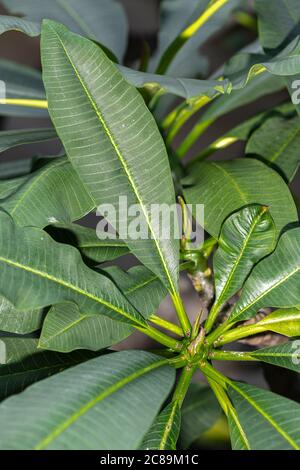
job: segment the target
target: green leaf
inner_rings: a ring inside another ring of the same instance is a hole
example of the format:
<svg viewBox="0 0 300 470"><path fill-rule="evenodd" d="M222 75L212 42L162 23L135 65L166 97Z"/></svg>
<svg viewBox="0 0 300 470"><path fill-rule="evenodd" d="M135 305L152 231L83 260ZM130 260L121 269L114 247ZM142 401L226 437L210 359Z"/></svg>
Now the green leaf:
<svg viewBox="0 0 300 470"><path fill-rule="evenodd" d="M155 420L150 429L144 438L141 447L144 450L176 450L176 446L180 430L181 413L178 403L176 401L169 404L158 416Z"/></svg>
<svg viewBox="0 0 300 470"><path fill-rule="evenodd" d="M133 333L133 327L122 322L116 321L101 315L88 315L80 312L76 304L69 302L54 305L49 311L44 321L39 343L39 348L66 353L78 349L85 349L97 351L118 343Z"/></svg>
<svg viewBox="0 0 300 470"><path fill-rule="evenodd" d="M231 314L230 319L236 321L242 320L253 317L259 309L263 307L270 307L285 308L300 306L300 228L295 228L284 233L280 239L275 252L260 262L252 271L244 286L242 293Z"/></svg>
<svg viewBox="0 0 300 470"><path fill-rule="evenodd" d="M103 316L93 315L88 315L78 309L75 304L69 303L64 303L52 307L49 312L44 322L39 344L44 349L48 349L65 352L80 348L96 350L110 346L119 342L127 337L133 332L133 328L129 325L119 322ZM152 314L156 312L162 300L167 294L166 290L157 278L148 270L142 266L136 266L125 272L117 266L113 266L102 270L116 285L128 299L132 305L142 312L144 318L149 318Z"/></svg>
<svg viewBox="0 0 300 470"><path fill-rule="evenodd" d="M249 441L251 450L300 450L300 405L293 401L282 397L271 392L248 385L234 382L228 389L229 394L237 411L238 417Z"/></svg>
<svg viewBox="0 0 300 470"><path fill-rule="evenodd" d="M242 427L238 417L235 410L229 409L227 417L230 435L231 444L232 446L232 450L251 450L250 445L247 439L244 429Z"/></svg>
<svg viewBox="0 0 300 470"><path fill-rule="evenodd" d="M278 116L269 119L257 130L252 135L247 144L246 153L259 155L268 164L273 167L278 171L281 172L287 181L291 181L297 172L300 162L300 157L298 152L300 141L300 120L299 115L289 119Z"/></svg>
<svg viewBox="0 0 300 470"><path fill-rule="evenodd" d="M232 215L225 221L222 227L219 240L219 247L213 259L214 269L216 293L215 305L219 307L237 292L242 286L253 266L261 259L269 254L275 249L276 243L276 230L271 216L266 206L251 205Z"/></svg>
<svg viewBox="0 0 300 470"><path fill-rule="evenodd" d="M56 224L47 228L48 233L57 241L61 243L66 243L75 247L80 251L85 261L88 265L96 265L104 262L111 261L121 256L129 253L129 250L122 239L105 239L105 233L95 229L92 229L75 224ZM100 233L101 238L97 237Z"/></svg>
<svg viewBox="0 0 300 470"><path fill-rule="evenodd" d="M0 63L0 76L6 87L6 98L13 98L30 99L45 100L45 93L41 75L39 71L26 66L22 65L1 58ZM0 115L32 117L43 117L48 118L48 111L44 109L31 108L19 106L5 105L0 104Z"/></svg>
<svg viewBox="0 0 300 470"><path fill-rule="evenodd" d="M250 353L251 356L260 361L268 363L277 366L289 369L300 373L300 344L299 340L297 341L291 341L286 343L271 347L266 348L251 352ZM299 313L299 318L298 322L300 323L300 310ZM297 334L300 335L300 333Z"/></svg>
<svg viewBox="0 0 300 470"><path fill-rule="evenodd" d="M3 211L0 215L0 293L6 297L19 310L35 309L66 301L73 301L78 304L81 310L91 314L104 314L111 318L131 324L145 325L145 320L126 299L108 278L89 269L83 262L79 253L75 248L65 245L59 244L51 239L49 235L39 229L30 227L22 228L14 224L12 219ZM10 240L9 245L6 240Z"/></svg>
<svg viewBox="0 0 300 470"><path fill-rule="evenodd" d="M1 206L11 215L18 224L24 226L29 225L42 228L48 225L60 222L67 223L79 219L88 213L94 208L94 204L78 176L66 158L57 158L45 165L40 169L31 174L9 181L0 181Z"/></svg>
<svg viewBox="0 0 300 470"><path fill-rule="evenodd" d="M186 78L180 78L142 72L122 66L118 66L119 69L126 80L137 88L144 88L154 94L159 92L161 94L169 93L183 98L187 100L202 96L212 97L221 92L225 93L229 91L230 85L229 81L225 80L220 81L216 80L201 80Z"/></svg>
<svg viewBox="0 0 300 470"><path fill-rule="evenodd" d="M263 331L272 331L288 337L293 337L300 336L300 309L293 309L277 310L268 315L262 320L258 322L255 326Z"/></svg>
<svg viewBox="0 0 300 470"><path fill-rule="evenodd" d="M36 331L40 329L42 325L43 319L45 315L43 309L33 310L20 311L16 310L14 306L7 300L4 297L0 296L0 331L2 331L19 334L25 334L30 333Z"/></svg>
<svg viewBox="0 0 300 470"><path fill-rule="evenodd" d="M42 31L42 52L43 74L49 105L49 112L71 162L87 187L96 204L112 204L116 210L118 219L119 196L127 196L128 205L139 204L142 222L148 228L149 236L146 240L133 240L129 238L125 240L132 252L139 258L141 262L155 273L176 296L178 288L178 258L179 242L172 239L163 240L159 233L157 217L151 217L151 205L156 204L174 205L175 197L167 153L162 139L153 117L147 108L139 92L127 82L101 49L92 42L70 32L63 26L50 21L44 21ZM79 110L74 120L74 109ZM171 221L171 232L173 237L173 225Z"/></svg>
<svg viewBox="0 0 300 470"><path fill-rule="evenodd" d="M11 395L20 393L28 386L63 370L95 357L95 354L85 351L78 352L70 354L60 354L52 352L45 352L37 349L37 340L28 338L20 338L0 337L1 362L0 369L0 401Z"/></svg>
<svg viewBox="0 0 300 470"><path fill-rule="evenodd" d="M32 386L17 396L8 399L0 405L0 448L5 449L53 449L68 450L75 449L114 450L130 450L138 448L144 435L150 427L161 406L167 397L174 383L175 371L166 365L166 361L157 360L157 356L141 351L127 351L96 358L72 368Z"/></svg>
<svg viewBox="0 0 300 470"><path fill-rule="evenodd" d="M205 208L204 221L205 228L213 237L218 238L222 223L230 214L247 205L258 204L269 206L271 215L273 219L278 233L288 224L298 220L296 208L291 193L282 178L273 170L269 168L264 164L254 159L240 159L231 161L206 162L195 164L190 167L190 175L183 180L184 194L187 203L194 204L204 204Z"/></svg>
<svg viewBox="0 0 300 470"><path fill-rule="evenodd" d="M210 429L216 422L220 416L221 410L215 397L210 388L199 383L192 383L188 391L182 407L182 416L181 425L180 442L184 449L188 448L199 436Z"/></svg>
<svg viewBox="0 0 300 470"><path fill-rule="evenodd" d="M262 46L266 49L276 49L282 47L286 42L291 40L295 36L300 34L299 21L300 23L300 6L298 0L278 0L272 3L272 14L270 14L270 2L267 0L256 0L255 7L258 16L259 36Z"/></svg>
<svg viewBox="0 0 300 470"><path fill-rule="evenodd" d="M88 37L93 40L102 44L116 54L120 60L123 58L127 44L127 31L128 27L126 17L122 7L116 0L85 0L84 4L81 0L52 0L51 4L46 0L14 0L1 0L5 7L12 13L16 13L26 15L26 18L40 23L45 18L55 20L65 24L68 28L77 33Z"/></svg>
<svg viewBox="0 0 300 470"><path fill-rule="evenodd" d="M4 131L0 132L0 153L6 150L20 145L27 144L55 139L58 137L54 129L26 129L22 130Z"/></svg>
<svg viewBox="0 0 300 470"><path fill-rule="evenodd" d="M40 25L34 22L28 21L18 17L14 17L10 16L0 15L0 35L8 31L14 30L22 32L29 36L34 37L40 35Z"/></svg>

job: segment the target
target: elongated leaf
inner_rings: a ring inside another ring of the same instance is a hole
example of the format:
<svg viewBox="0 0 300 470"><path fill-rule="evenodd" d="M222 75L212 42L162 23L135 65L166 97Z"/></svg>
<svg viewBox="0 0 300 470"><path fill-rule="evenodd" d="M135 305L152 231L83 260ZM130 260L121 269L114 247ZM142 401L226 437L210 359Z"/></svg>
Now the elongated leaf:
<svg viewBox="0 0 300 470"><path fill-rule="evenodd" d="M169 404L158 416L155 420L150 429L144 438L140 449L147 450L176 450L176 446L180 430L180 426L181 416L180 409L177 402Z"/></svg>
<svg viewBox="0 0 300 470"><path fill-rule="evenodd" d="M126 299L108 278L89 269L83 262L79 253L75 248L57 243L51 239L49 235L39 229L29 227L25 228L18 227L6 213L2 212L0 216L0 293L6 297L19 310L35 309L66 301L73 301L79 305L82 310L88 313L103 314L113 319L141 325L145 323L142 317Z"/></svg>
<svg viewBox="0 0 300 470"><path fill-rule="evenodd" d="M6 131L0 132L0 152L2 152L13 147L20 145L38 142L56 139L57 135L54 129L27 129L23 130L11 131Z"/></svg>
<svg viewBox="0 0 300 470"><path fill-rule="evenodd" d="M281 450L300 449L300 405L295 402L265 390L241 383L233 383L233 388L229 387L229 393L237 412L239 419L248 439L251 449L256 450Z"/></svg>
<svg viewBox="0 0 300 470"><path fill-rule="evenodd" d="M196 97L205 96L213 97L219 92L226 93L230 88L230 83L226 80L221 81L213 80L200 80L185 78L178 78L167 76L142 72L119 65L119 69L122 73L125 79L136 87L139 88L144 88L154 93L159 92L160 94L169 93L189 100Z"/></svg>
<svg viewBox="0 0 300 470"><path fill-rule="evenodd" d="M300 21L300 6L298 0L278 0L272 4L272 14L270 14L270 3L266 0L256 0L255 7L258 17L259 33L260 41L263 47L267 49L276 49L281 47L296 36L300 34L300 29L299 25Z"/></svg>
<svg viewBox="0 0 300 470"><path fill-rule="evenodd" d="M300 120L298 115L290 119L286 119L278 116L267 120L251 137L247 144L246 153L251 154L256 154L260 156L269 164L281 172L287 181L291 181L295 175L300 163L300 157L298 152L300 141Z"/></svg>
<svg viewBox="0 0 300 470"><path fill-rule="evenodd" d="M122 7L116 0L85 0L84 4L79 0L53 0L50 4L48 0L28 0L25 2L21 0L2 0L2 2L8 10L12 13L24 14L29 19L39 23L45 18L55 20L64 24L73 31L88 37L102 44L116 54L120 60L122 59L126 49L127 41L127 21Z"/></svg>
<svg viewBox="0 0 300 470"><path fill-rule="evenodd" d="M232 450L251 450L251 448L244 430L241 424L237 415L233 410L229 410L227 418L228 422L229 429L232 448Z"/></svg>
<svg viewBox="0 0 300 470"><path fill-rule="evenodd" d="M19 334L25 334L30 333L36 331L41 328L44 316L45 316L43 309L20 311L16 310L12 304L7 300L3 297L0 297L0 331L2 331Z"/></svg>
<svg viewBox="0 0 300 470"><path fill-rule="evenodd" d="M132 252L167 285L172 292L177 292L178 268L178 240L173 240L173 226L171 222L171 240L160 237L157 217L153 217L150 209L152 204L165 204L169 207L174 204L175 196L167 154L164 144L154 120L138 91L126 82L120 73L99 47L93 43L70 32L64 26L46 20L43 24L42 45L43 75L49 103L49 112L72 164L88 188L96 205L110 203L124 220L124 214L119 213L119 196L126 196L128 205L139 204L142 222L149 232L148 239L133 240L129 237L125 240ZM120 228L128 223L121 219ZM79 111L74 114L74 109Z"/></svg>
<svg viewBox="0 0 300 470"><path fill-rule="evenodd" d="M272 313L268 315L262 320L255 325L260 329L261 327L263 331L272 331L289 337L293 337L300 336L300 309L293 309L277 310Z"/></svg>
<svg viewBox="0 0 300 470"><path fill-rule="evenodd" d="M183 180L185 198L187 203L196 204L205 204L205 229L216 238L218 238L222 223L230 214L249 204L259 204L268 206L278 232L289 223L294 222L298 219L297 213L293 199L289 190L282 178L274 171L259 161L252 159L239 159L234 161L220 162L205 162L191 166L190 175Z"/></svg>
<svg viewBox="0 0 300 470"><path fill-rule="evenodd" d="M129 249L121 239L105 239L102 232L103 238L98 238L96 230L74 224L56 225L52 226L47 229L48 233L57 241L61 243L67 243L77 248L81 253L85 261L89 264L94 265L115 259L130 252Z"/></svg>
<svg viewBox="0 0 300 470"><path fill-rule="evenodd" d="M182 411L181 431L180 436L180 442L183 448L187 448L203 433L209 430L216 422L220 416L221 410L216 399L211 389L199 383L192 383L183 404Z"/></svg>
<svg viewBox="0 0 300 470"><path fill-rule="evenodd" d="M147 432L162 404L169 394L175 378L174 370L168 367L161 367L165 362L157 359L157 356L141 351L126 351L93 359L34 385L18 396L10 398L0 405L0 448L5 449L85 449L104 450L123 449L130 450L138 447L144 434Z"/></svg>
<svg viewBox="0 0 300 470"><path fill-rule="evenodd" d="M266 348L251 352L251 356L261 361L274 365L296 371L296 372L300 372L300 341L291 341L286 343L271 347Z"/></svg>
<svg viewBox="0 0 300 470"><path fill-rule="evenodd" d="M22 392L28 386L63 370L95 357L95 354L85 351L68 354L61 354L49 352L45 352L37 349L37 340L28 338L24 339L20 338L1 337L0 340L1 355L0 376L0 399L2 400L11 395Z"/></svg>
<svg viewBox="0 0 300 470"><path fill-rule="evenodd" d="M43 327L39 341L39 348L66 353L78 349L85 349L97 351L118 343L125 339L133 332L133 328L129 325L122 322L116 321L101 315L92 315L82 314L76 304L69 302L65 302L52 307L48 313L43 324Z"/></svg>
<svg viewBox="0 0 300 470"><path fill-rule="evenodd" d="M79 219L88 213L94 208L94 204L78 176L66 158L58 158L47 164L35 172L27 176L22 177L12 181L6 181L0 182L1 206L12 215L15 221L20 225L30 225L42 228L48 225L60 222L67 223ZM3 191L10 191L10 195L3 196ZM15 190L14 185L18 185Z"/></svg>
<svg viewBox="0 0 300 470"><path fill-rule="evenodd" d="M26 66L22 65L1 58L0 63L0 78L5 84L6 90L6 98L15 98L30 99L45 100L45 93L41 75L39 71ZM0 115L20 116L29 117L44 117L48 118L48 111L44 109L31 108L25 107L0 104Z"/></svg>
<svg viewBox="0 0 300 470"><path fill-rule="evenodd" d="M10 178L15 178L19 176L22 176L29 173L32 169L32 159L20 159L22 160L17 160L0 163L0 183L3 179ZM4 197L2 192L3 186L1 186L0 193L0 198ZM5 192L6 196L10 192ZM17 187L17 185L13 187Z"/></svg>
<svg viewBox="0 0 300 470"><path fill-rule="evenodd" d="M262 307L274 307L283 308L296 307L300 305L300 229L296 228L285 233L281 237L274 253L259 263L253 270L245 284L240 298L235 306L230 318L235 321L252 317Z"/></svg>
<svg viewBox="0 0 300 470"><path fill-rule="evenodd" d="M242 286L246 278L254 265L261 259L269 254L275 249L276 243L276 230L274 224L267 207L254 205L245 208L229 217L223 224L219 240L219 247L214 257L214 267L216 294L215 305L220 306L236 293Z"/></svg>
<svg viewBox="0 0 300 470"><path fill-rule="evenodd" d="M9 31L14 30L22 32L29 36L34 37L40 35L40 25L37 23L25 20L21 18L17 17L10 16L0 15L0 34Z"/></svg>
<svg viewBox="0 0 300 470"><path fill-rule="evenodd" d="M80 348L96 350L110 346L119 342L127 337L133 332L133 328L129 325L115 321L103 316L95 315L91 316L79 311L79 309L73 303L67 303L53 306L49 312L44 322L39 344L44 349L48 349L65 352ZM126 272L117 267L111 267L103 270L113 281L122 292L137 309L142 312L144 317L147 318L157 310L159 305L167 293L166 290L157 278L152 273L142 266L137 266Z"/></svg>

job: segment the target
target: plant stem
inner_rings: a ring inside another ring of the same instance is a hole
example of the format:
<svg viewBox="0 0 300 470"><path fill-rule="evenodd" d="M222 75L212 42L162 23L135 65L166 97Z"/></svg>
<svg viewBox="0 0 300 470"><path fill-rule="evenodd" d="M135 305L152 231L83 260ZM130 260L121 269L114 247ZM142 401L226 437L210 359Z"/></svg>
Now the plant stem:
<svg viewBox="0 0 300 470"><path fill-rule="evenodd" d="M183 337L184 335L184 333L181 327L162 318L156 315L152 315L149 320L156 325L162 327L162 328L179 336L179 337Z"/></svg>
<svg viewBox="0 0 300 470"><path fill-rule="evenodd" d="M136 326L135 328L151 338L155 340L159 343L167 347L173 351L179 352L182 350L183 346L180 342L171 337L168 336L156 329L150 326L146 326L144 327L140 326Z"/></svg>
<svg viewBox="0 0 300 470"><path fill-rule="evenodd" d="M179 406L180 407L181 407L188 389L192 378L197 366L194 366L186 365L182 371L178 382L176 386L172 400L172 402L177 402Z"/></svg>
<svg viewBox="0 0 300 470"><path fill-rule="evenodd" d="M26 99L12 99L8 98L6 99L0 99L0 104L7 105L13 105L17 106L30 107L44 109L48 109L48 103L46 100Z"/></svg>
<svg viewBox="0 0 300 470"><path fill-rule="evenodd" d="M215 0L198 18L195 22L190 25L172 42L163 55L161 59L157 68L156 73L161 74L165 74L171 63L178 52L183 46L213 15L230 0Z"/></svg>
<svg viewBox="0 0 300 470"><path fill-rule="evenodd" d="M267 329L267 325L259 325L259 323L255 324L248 325L244 326L241 326L232 330L232 331L225 332L221 335L219 340L217 342L219 347L220 346L226 344L251 336L261 333L265 332Z"/></svg>
<svg viewBox="0 0 300 470"><path fill-rule="evenodd" d="M176 293L171 293L172 300L175 307L178 319L183 330L185 336L189 338L191 335L192 327L188 316L185 310L181 297Z"/></svg>
<svg viewBox="0 0 300 470"><path fill-rule="evenodd" d="M220 325L208 335L206 339L209 345L211 345L217 342L218 346L219 344L219 339L221 336L223 334L234 326L236 322L229 322L228 320L226 321Z"/></svg>
<svg viewBox="0 0 300 470"><path fill-rule="evenodd" d="M251 356L251 354L241 352L233 351L225 351L213 350L209 355L209 359L213 360L226 361L257 361L259 360Z"/></svg>
<svg viewBox="0 0 300 470"><path fill-rule="evenodd" d="M200 162L208 158L217 151L223 149L224 149L237 142L239 139L235 137L231 137L229 136L227 137L219 138L208 147L205 149L200 153L191 159L187 164L187 166L189 166L196 162Z"/></svg>

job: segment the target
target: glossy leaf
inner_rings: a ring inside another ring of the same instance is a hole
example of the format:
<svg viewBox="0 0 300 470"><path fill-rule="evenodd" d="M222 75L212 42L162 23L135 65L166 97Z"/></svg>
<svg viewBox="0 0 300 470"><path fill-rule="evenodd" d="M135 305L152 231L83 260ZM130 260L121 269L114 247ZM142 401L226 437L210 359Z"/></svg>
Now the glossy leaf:
<svg viewBox="0 0 300 470"><path fill-rule="evenodd" d="M220 416L221 410L213 393L209 388L199 383L192 383L185 398L182 409L182 415L180 439L183 448L187 448L203 433L209 430L216 422Z"/></svg>
<svg viewBox="0 0 300 470"><path fill-rule="evenodd" d="M300 229L296 228L285 232L280 239L276 249L274 253L260 262L253 270L245 284L240 298L231 314L230 319L236 321L253 317L261 307L270 307L285 308L300 306Z"/></svg>
<svg viewBox="0 0 300 470"><path fill-rule="evenodd" d="M14 306L7 300L1 296L0 299L0 331L2 331L19 334L25 334L33 332L38 330L41 328L43 320L45 314L43 309L20 311L16 310Z"/></svg>
<svg viewBox="0 0 300 470"><path fill-rule="evenodd" d="M55 306L51 308L44 322L39 344L44 349L48 349L65 352L80 348L96 350L110 346L119 342L127 337L133 332L133 328L129 325L116 321L106 317L95 315L87 315L84 311L80 312L77 306L69 302ZM156 312L161 302L167 293L166 290L157 278L152 273L142 266L133 267L128 272L124 272L121 268L114 266L101 271L110 277L110 278L134 306L142 313L145 318L149 318L152 314Z"/></svg>
<svg viewBox="0 0 300 470"><path fill-rule="evenodd" d="M2 0L2 2L11 13L23 14L29 19L39 23L45 18L55 20L64 24L73 31L77 33L88 37L102 44L116 54L122 60L127 44L127 21L122 7L116 0L85 0L84 4L79 0L53 0L50 4L48 0L16 0Z"/></svg>
<svg viewBox="0 0 300 470"><path fill-rule="evenodd" d="M113 205L119 215L123 218L125 214L119 214L119 196L126 196L128 205L139 204L142 222L148 230L149 235L147 239L133 240L129 238L125 240L132 252L165 283L172 292L177 293L178 271L178 240L163 240L159 233L158 220L151 215L151 205L156 204L174 205L175 198L173 184L166 149L153 117L147 108L139 92L125 81L120 73L100 48L93 43L70 32L64 26L46 20L43 24L42 45L43 74L49 105L49 112L70 160L95 201L95 205L107 203ZM74 109L80 110L74 114ZM171 232L173 237L172 225L171 221Z"/></svg>
<svg viewBox="0 0 300 470"><path fill-rule="evenodd" d="M267 120L261 127L254 132L247 144L246 153L250 154L254 154L262 157L264 161L278 171L281 172L287 181L291 181L295 175L300 163L299 149L300 141L300 117L296 116L290 119L286 119L278 116Z"/></svg>
<svg viewBox="0 0 300 470"><path fill-rule="evenodd" d="M169 367L163 366L165 361L158 360L156 355L140 351L125 351L90 360L32 386L22 393L3 402L0 406L0 448L5 449L56 449L65 450L78 449L103 450L124 449L129 450L136 449L151 425L162 404L167 397L174 383L175 371Z"/></svg>
<svg viewBox="0 0 300 470"><path fill-rule="evenodd" d="M300 450L300 405L293 401L282 397L271 392L248 385L236 382L228 390L230 396L236 409L240 421L249 442L251 450Z"/></svg>
<svg viewBox="0 0 300 470"><path fill-rule="evenodd" d="M22 130L4 131L0 132L0 153L6 150L20 145L27 144L55 139L58 137L54 129L26 129Z"/></svg>
<svg viewBox="0 0 300 470"><path fill-rule="evenodd" d="M30 225L42 228L48 225L60 222L67 223L79 219L88 213L94 208L94 204L78 176L66 158L59 158L51 161L40 169L31 174L13 180L0 182L1 205L14 219L20 225Z"/></svg>
<svg viewBox="0 0 300 470"><path fill-rule="evenodd" d="M245 208L229 217L224 223L222 227L219 239L219 247L214 257L214 271L216 292L215 305L220 306L236 293L242 286L253 266L261 259L268 255L275 249L276 243L276 230L271 216L266 206L251 205Z"/></svg>
<svg viewBox="0 0 300 470"><path fill-rule="evenodd" d="M293 309L277 310L268 315L262 320L257 323L255 327L263 330L261 331L272 331L288 337L293 337L300 336L300 309Z"/></svg>
<svg viewBox="0 0 300 470"><path fill-rule="evenodd" d="M194 204L204 204L205 208L204 220L205 229L216 238L218 238L222 223L230 214L249 204L259 204L268 206L278 232L288 224L298 220L297 211L291 193L282 178L276 172L257 160L251 159L240 159L232 161L205 162L191 166L190 175L183 180L185 198L187 203Z"/></svg>
<svg viewBox="0 0 300 470"><path fill-rule="evenodd" d="M37 340L28 338L20 338L0 337L1 358L0 373L0 399L2 400L11 395L22 392L26 387L49 376L60 372L63 370L95 357L95 354L85 351L78 352L70 354L60 354L52 352L46 352L37 349Z"/></svg>
<svg viewBox="0 0 300 470"><path fill-rule="evenodd" d="M18 227L6 213L2 212L0 216L0 292L19 310L35 309L66 301L73 301L79 305L82 310L92 314L104 314L111 318L133 324L145 325L145 321L108 278L91 270L84 264L78 251L72 247L56 243L46 233L39 229L30 227L26 228ZM10 240L9 245L6 240Z"/></svg>
<svg viewBox="0 0 300 470"><path fill-rule="evenodd" d="M266 348L251 352L251 356L260 361L268 363L277 366L289 369L299 373L300 371L300 344L299 340L297 341L291 341L286 343L271 347ZM300 317L300 311L299 314Z"/></svg>
<svg viewBox="0 0 300 470"><path fill-rule="evenodd" d="M90 265L96 265L104 262L111 261L119 257L129 253L129 249L121 239L105 239L105 233L102 233L103 238L98 237L99 233L96 229L92 229L75 224L57 224L54 226L48 227L47 232L57 241L61 243L66 243L75 247L80 251L86 263Z"/></svg>
<svg viewBox="0 0 300 470"><path fill-rule="evenodd" d="M150 429L147 433L142 442L141 449L146 450L176 450L176 446L180 430L181 412L177 402L172 402L161 412L155 420Z"/></svg>

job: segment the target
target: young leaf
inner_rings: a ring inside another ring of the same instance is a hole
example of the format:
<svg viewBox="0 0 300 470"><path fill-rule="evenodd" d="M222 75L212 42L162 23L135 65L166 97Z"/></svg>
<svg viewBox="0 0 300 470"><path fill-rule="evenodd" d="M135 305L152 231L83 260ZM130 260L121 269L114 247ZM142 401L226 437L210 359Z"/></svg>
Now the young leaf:
<svg viewBox="0 0 300 470"><path fill-rule="evenodd" d="M300 157L298 151L300 143L300 119L298 115L290 119L287 119L279 116L269 119L253 133L247 144L246 151L247 154L255 154L263 158L266 163L273 167L283 175L287 181L291 181L294 177L300 164Z"/></svg>
<svg viewBox="0 0 300 470"><path fill-rule="evenodd" d="M52 352L45 352L37 349L37 340L29 338L20 338L0 337L0 346L2 354L1 358L2 360L0 367L0 401L8 397L8 396L22 392L26 387L34 383L75 365L95 357L95 354L85 351L77 352L70 354L59 354Z"/></svg>
<svg viewBox="0 0 300 470"><path fill-rule="evenodd" d="M2 331L19 334L25 334L33 332L38 330L41 328L43 320L45 314L43 309L20 311L16 310L14 306L7 300L4 297L0 296L0 331Z"/></svg>
<svg viewBox="0 0 300 470"><path fill-rule="evenodd" d="M29 19L39 23L45 18L56 20L64 24L73 31L88 37L93 40L102 44L116 54L121 61L123 59L127 44L127 20L122 6L116 0L85 0L84 4L79 0L53 0L50 4L48 0L28 0L25 2L22 0L2 0L2 2L11 13L21 13Z"/></svg>
<svg viewBox="0 0 300 470"><path fill-rule="evenodd" d="M171 238L163 240L159 233L158 220L150 214L153 204L166 204L169 208L175 201L174 191L167 153L156 123L139 92L126 81L100 48L90 41L70 32L63 26L51 21L44 21L42 31L42 50L43 76L49 104L49 112L70 160L95 201L95 205L108 203L114 207L119 215L119 196L126 196L128 205L139 204L142 222L149 232L148 239L133 240L129 237L125 240L132 252L139 258L141 262L155 273L176 297L178 286L178 241L173 239L173 223L170 224Z"/></svg>
<svg viewBox="0 0 300 470"><path fill-rule="evenodd" d="M274 253L259 263L253 270L245 284L240 298L230 316L230 320L238 321L250 318L255 315L258 310L263 307L272 307L283 308L296 307L300 305L300 229L296 228L288 231L282 235Z"/></svg>
<svg viewBox="0 0 300 470"><path fill-rule="evenodd" d="M7 191L7 185L11 191L13 184L18 185L17 189L13 191L10 195L1 200L1 205L14 219L18 224L23 226L30 225L42 228L50 224L61 222L66 223L79 219L88 213L94 208L94 204L78 176L66 158L57 158L45 165L40 169L29 175L17 179L13 181L6 181L0 182L0 195L2 186Z"/></svg>
<svg viewBox="0 0 300 470"><path fill-rule="evenodd" d="M269 206L271 215L273 219L278 233L288 224L298 220L296 207L289 189L281 177L274 171L261 162L253 159L238 159L233 161L204 162L192 165L190 169L190 175L183 180L184 192L186 202L192 204L204 204L205 208L204 221L205 228L213 237L218 238L222 223L230 214L249 204L258 204ZM219 200L223 200L220 206Z"/></svg>
<svg viewBox="0 0 300 470"><path fill-rule="evenodd" d="M75 224L56 224L48 227L47 232L57 241L61 243L66 243L75 247L80 251L86 263L90 265L96 265L104 262L111 261L121 256L129 253L129 250L122 239L105 239L104 236L108 234L102 233L103 238L99 238L95 229L92 229Z"/></svg>
<svg viewBox="0 0 300 470"><path fill-rule="evenodd" d="M39 344L44 349L48 349L65 352L80 348L95 350L99 350L117 343L129 336L133 331L132 326L97 315L88 315L78 309L75 304L69 303L64 303L52 307L49 312L44 322ZM132 268L127 272L122 271L119 267L115 266L103 270L110 278L128 299L132 305L142 312L144 317L148 318L157 311L159 305L167 293L166 290L157 278L152 273L142 266L137 266Z"/></svg>
<svg viewBox="0 0 300 470"><path fill-rule="evenodd" d="M201 434L209 430L216 422L220 416L221 410L214 395L210 389L202 384L198 383L192 383L188 391L182 407L182 414L180 438L180 443L184 449L188 448Z"/></svg>
<svg viewBox="0 0 300 470"><path fill-rule="evenodd" d="M178 403L176 401L169 404L156 418L150 429L144 437L141 447L144 450L176 450L176 446L180 430L181 412Z"/></svg>
<svg viewBox="0 0 300 470"><path fill-rule="evenodd" d="M0 293L13 303L18 310L36 309L65 301L73 301L78 304L83 311L92 314L104 314L111 318L131 324L145 325L145 320L127 300L108 278L89 269L83 262L79 253L75 248L57 243L51 239L49 235L39 229L29 227L25 228L18 227L6 213L2 212L0 216ZM72 265L76 269L71 269ZM14 288L18 284L18 289Z"/></svg>
<svg viewBox="0 0 300 470"><path fill-rule="evenodd" d="M285 336L289 337L293 337L300 336L300 309L286 309L284 310L277 310L272 313L268 315L262 320L256 324L258 328L263 328L263 331L272 331Z"/></svg>
<svg viewBox="0 0 300 470"><path fill-rule="evenodd" d="M290 400L265 390L248 385L234 382L228 389L229 394L236 409L238 417L249 441L251 450L300 450L300 405Z"/></svg>
<svg viewBox="0 0 300 470"><path fill-rule="evenodd" d="M214 269L216 293L215 305L220 306L236 293L242 286L246 278L254 265L261 259L269 254L275 249L276 243L276 230L271 216L266 206L251 205L245 208L229 217L224 223L221 230L219 241L219 247L214 257Z"/></svg>
<svg viewBox="0 0 300 470"><path fill-rule="evenodd" d="M21 18L17 17L10 16L0 15L0 34L4 34L2 33L13 30L22 32L29 36L34 37L40 35L40 25L37 23L25 20Z"/></svg>
<svg viewBox="0 0 300 470"><path fill-rule="evenodd" d="M84 349L96 351L109 347L122 341L132 334L134 328L131 326L122 322L116 321L101 315L90 315L81 313L77 305L71 302L65 302L53 306L49 311L44 321L39 343L39 348L65 353L79 349Z"/></svg>
<svg viewBox="0 0 300 470"><path fill-rule="evenodd" d="M295 341L291 341L286 343L271 347L266 348L251 352L250 353L251 356L260 361L268 363L277 366L289 369L294 371L300 373L300 344L299 340ZM300 322L300 310L299 313L299 318L298 325ZM298 331L298 337L300 334Z"/></svg>
<svg viewBox="0 0 300 470"><path fill-rule="evenodd" d="M142 438L150 427L161 406L167 397L173 385L175 377L174 369L165 366L166 362L149 353L140 351L127 351L96 358L72 368L32 386L17 396L8 399L0 405L0 449L25 449L104 450L123 449L130 450L138 448Z"/></svg>
<svg viewBox="0 0 300 470"><path fill-rule="evenodd" d="M20 145L56 139L57 135L54 129L26 129L22 130L4 131L0 132L0 153L6 150Z"/></svg>

